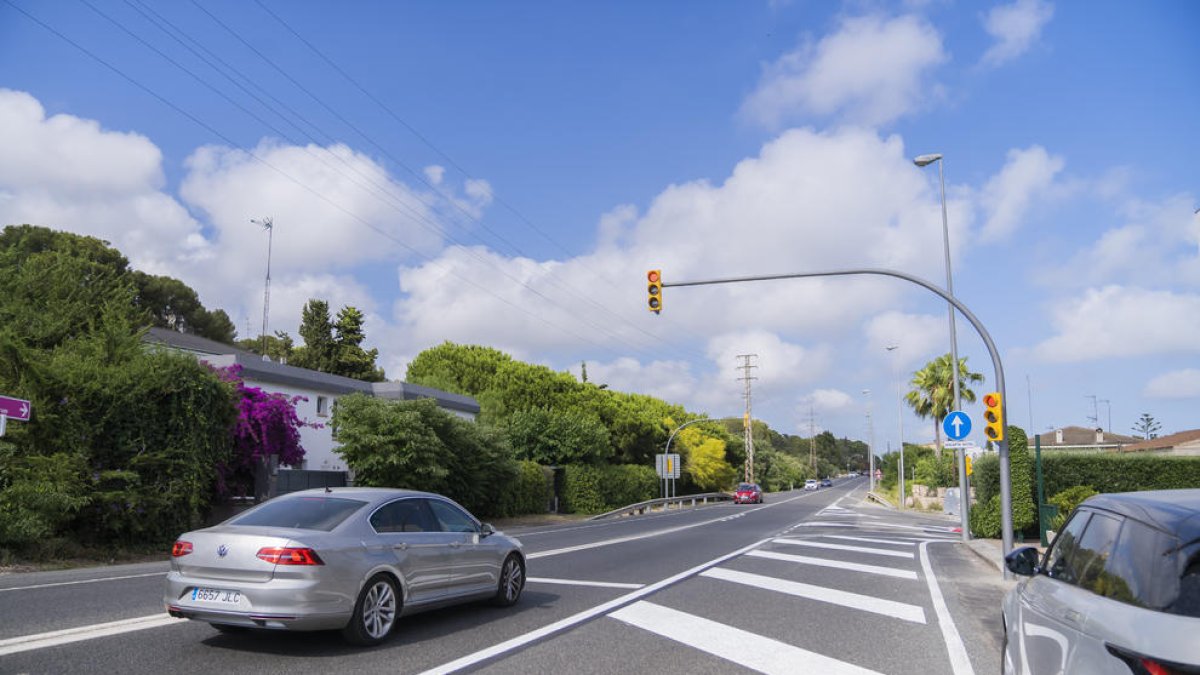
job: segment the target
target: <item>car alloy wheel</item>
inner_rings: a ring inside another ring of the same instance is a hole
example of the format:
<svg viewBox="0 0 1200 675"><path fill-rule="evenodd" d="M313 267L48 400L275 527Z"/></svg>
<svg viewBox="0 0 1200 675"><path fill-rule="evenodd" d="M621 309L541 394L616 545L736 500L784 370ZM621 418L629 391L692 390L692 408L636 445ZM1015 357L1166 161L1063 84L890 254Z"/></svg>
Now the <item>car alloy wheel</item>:
<svg viewBox="0 0 1200 675"><path fill-rule="evenodd" d="M519 600L525 581L524 567L517 554L510 554L506 559L501 570L497 592L493 601L497 606L505 607L513 605Z"/></svg>
<svg viewBox="0 0 1200 675"><path fill-rule="evenodd" d="M360 645L372 645L379 644L387 638L394 628L399 608L399 600L394 582L386 575L380 574L371 578L364 587L356 604L353 616L343 632L349 642Z"/></svg>

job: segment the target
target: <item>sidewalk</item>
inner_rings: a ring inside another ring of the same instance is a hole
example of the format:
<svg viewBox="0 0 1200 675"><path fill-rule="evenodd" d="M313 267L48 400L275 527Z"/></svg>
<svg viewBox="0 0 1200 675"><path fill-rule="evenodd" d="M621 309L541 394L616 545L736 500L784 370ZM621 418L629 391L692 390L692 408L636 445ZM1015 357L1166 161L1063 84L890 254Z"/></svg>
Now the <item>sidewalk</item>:
<svg viewBox="0 0 1200 675"><path fill-rule="evenodd" d="M998 571L1003 572L1004 566L1002 551L1002 541L998 539L971 538L966 544L974 553L994 567ZM1037 541L1020 543L1014 542L1014 550L1023 546L1034 546L1039 551L1039 555L1044 553L1045 549L1039 546Z"/></svg>

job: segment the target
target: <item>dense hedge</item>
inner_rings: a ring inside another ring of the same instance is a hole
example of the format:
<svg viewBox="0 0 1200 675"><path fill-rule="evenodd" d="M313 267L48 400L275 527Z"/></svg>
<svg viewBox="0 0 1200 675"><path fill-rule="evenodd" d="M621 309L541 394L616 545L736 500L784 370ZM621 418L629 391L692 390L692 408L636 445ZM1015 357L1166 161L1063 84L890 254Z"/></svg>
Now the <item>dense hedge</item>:
<svg viewBox="0 0 1200 675"><path fill-rule="evenodd" d="M1034 459L1028 448L1024 431L1011 425L1007 431L1009 439L1010 475L1013 487L1012 504L1012 518L1014 532L1027 530L1037 525L1036 499L1030 488L1035 485ZM1001 531L1001 507L999 495L999 462L997 458L975 464L972 478L976 485L978 504L970 513L970 527L973 534L981 537L994 538L999 536Z"/></svg>
<svg viewBox="0 0 1200 675"><path fill-rule="evenodd" d="M659 479L654 469L643 465L605 465L601 466L569 465L563 468L563 511L570 513L597 513L654 498L657 492Z"/></svg>
<svg viewBox="0 0 1200 675"><path fill-rule="evenodd" d="M550 492L548 470L533 461L519 461L518 472L515 479L507 485L503 495L501 513L506 516L544 513L548 511Z"/></svg>
<svg viewBox="0 0 1200 675"><path fill-rule="evenodd" d="M1160 455L1111 453L1082 454L1048 451L1042 453L1044 492L1047 498L1077 486L1088 486L1100 493L1128 492L1150 490L1200 488L1200 457L1181 457ZM971 517L972 530L980 536L988 536L991 531L999 532L999 462L996 453L989 453L974 462L973 484L976 490L977 506ZM1036 484L1035 453L1031 447L1024 452L1017 452L1016 436L1009 436L1013 487L1014 530L1026 530L1036 525L1036 520L1027 523L1018 517L1019 505L1036 504ZM995 519L990 512L994 496L997 511ZM1020 430L1010 426L1010 434Z"/></svg>

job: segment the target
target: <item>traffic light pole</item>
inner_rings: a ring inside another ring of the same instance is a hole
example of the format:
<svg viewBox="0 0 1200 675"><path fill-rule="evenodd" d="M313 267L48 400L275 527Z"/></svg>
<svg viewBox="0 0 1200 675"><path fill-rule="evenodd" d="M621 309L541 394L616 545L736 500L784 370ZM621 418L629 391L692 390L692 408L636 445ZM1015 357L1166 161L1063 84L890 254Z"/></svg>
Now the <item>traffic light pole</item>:
<svg viewBox="0 0 1200 675"><path fill-rule="evenodd" d="M816 272L727 278L697 281L667 282L661 279L654 279L662 288L696 286L774 280L821 277L870 275L875 276L887 276L904 280L926 288L946 300L968 320L983 340L989 352L995 373L996 390L1001 394L1002 423L1007 425L1007 400L1003 368L999 354L988 331L973 313L950 293L930 282L909 274L892 270L867 268ZM996 443L1000 462L1000 480L1002 535L1002 555L1007 555L1013 548L1011 489L1008 434L1006 432L1000 441ZM1002 563L1005 579L1012 575Z"/></svg>

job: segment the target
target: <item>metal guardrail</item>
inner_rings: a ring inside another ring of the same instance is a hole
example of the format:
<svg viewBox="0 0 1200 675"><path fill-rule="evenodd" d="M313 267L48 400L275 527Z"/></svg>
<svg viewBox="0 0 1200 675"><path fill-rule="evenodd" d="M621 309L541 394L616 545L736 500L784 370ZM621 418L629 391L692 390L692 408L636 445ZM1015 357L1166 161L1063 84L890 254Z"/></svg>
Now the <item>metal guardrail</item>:
<svg viewBox="0 0 1200 675"><path fill-rule="evenodd" d="M650 500L630 505L591 517L589 520L597 520L607 518L612 516L639 515L657 510L662 511L670 510L673 504L677 510L682 510L685 504L693 508L698 505L703 506L711 502L729 501L733 499L733 495L729 493L715 492L695 495L688 495Z"/></svg>
<svg viewBox="0 0 1200 675"><path fill-rule="evenodd" d="M885 498L878 495L872 492L867 492L866 497L869 500L890 508L895 509L896 507L890 501Z"/></svg>

